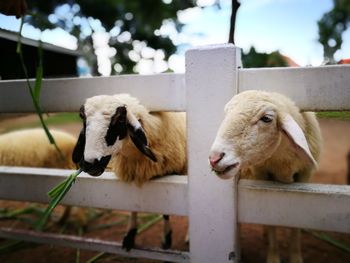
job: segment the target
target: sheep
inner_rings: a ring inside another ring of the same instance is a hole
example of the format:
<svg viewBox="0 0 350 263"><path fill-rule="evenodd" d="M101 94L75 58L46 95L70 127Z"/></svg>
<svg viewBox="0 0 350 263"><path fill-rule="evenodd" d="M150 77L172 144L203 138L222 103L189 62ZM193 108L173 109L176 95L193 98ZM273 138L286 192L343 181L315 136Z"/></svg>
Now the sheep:
<svg viewBox="0 0 350 263"><path fill-rule="evenodd" d="M311 112L301 112L291 100L283 95L276 93L253 90L243 92L233 97L225 107L225 116L220 126L210 151L209 162L212 169L221 179L228 179L237 176L246 179L279 181L283 183L302 182L308 182L316 167L319 159L321 148L321 132L315 114ZM302 262L300 242L300 229L292 229L289 255L291 263ZM268 227L268 233L269 245L267 255L267 263L280 262L275 227Z"/></svg>
<svg viewBox="0 0 350 263"><path fill-rule="evenodd" d="M0 165L34 167L56 168L69 169L74 169L75 165L69 156L71 156L76 142L76 138L66 132L55 130L50 131L62 153L64 158L60 155L53 145L50 144L43 129L36 128L38 129L29 129L14 131L0 135Z"/></svg>
<svg viewBox="0 0 350 263"><path fill-rule="evenodd" d="M83 120L83 126L76 146L73 153L73 161L78 164L87 173L93 176L100 176L104 171L107 165L111 160L111 169L122 181L135 184L140 187L152 178L169 174L187 174L186 146L185 113L165 112L151 112L136 99L127 94L117 94L112 96L102 95L88 98L80 111L80 115ZM129 223L129 229L123 240L122 247L128 251L134 246L134 242L137 231L136 212L132 212ZM162 247L166 249L171 247L171 229L168 216L164 214L164 233Z"/></svg>
<svg viewBox="0 0 350 263"><path fill-rule="evenodd" d="M75 137L65 132L57 130L50 130L50 131L56 142L62 154L59 153L52 144L50 144L43 129L37 128L32 129L27 129L9 132L0 135L0 165L5 166L37 167L48 168L75 169L76 165L70 158L73 152L76 141ZM59 220L59 222L63 222L67 218L71 211L71 207L67 207L64 211L63 214ZM86 222L83 215L79 210L76 214L81 222Z"/></svg>

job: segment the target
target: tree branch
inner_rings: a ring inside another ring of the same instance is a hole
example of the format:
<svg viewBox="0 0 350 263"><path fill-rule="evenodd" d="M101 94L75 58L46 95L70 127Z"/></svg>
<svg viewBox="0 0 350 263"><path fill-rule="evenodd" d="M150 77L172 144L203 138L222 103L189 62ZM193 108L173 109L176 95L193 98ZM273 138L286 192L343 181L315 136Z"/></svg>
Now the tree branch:
<svg viewBox="0 0 350 263"><path fill-rule="evenodd" d="M227 42L235 44L234 33L235 35L235 32L236 16L239 6L240 8L240 3L236 0L232 0L232 10L230 24L229 41Z"/></svg>

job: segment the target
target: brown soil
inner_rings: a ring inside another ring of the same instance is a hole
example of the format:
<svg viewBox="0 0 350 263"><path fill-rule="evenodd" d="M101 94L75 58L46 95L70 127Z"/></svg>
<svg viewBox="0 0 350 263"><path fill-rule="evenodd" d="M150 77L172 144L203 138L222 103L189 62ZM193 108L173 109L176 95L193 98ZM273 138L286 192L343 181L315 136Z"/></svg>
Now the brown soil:
<svg viewBox="0 0 350 263"><path fill-rule="evenodd" d="M316 183L339 184L347 184L347 167L346 156L350 150L350 122L326 119L321 119L320 122L324 139L324 148L321 158L320 169L311 181ZM46 263L76 262L77 251L73 249L43 245L38 245L18 250L11 253L0 255L0 262ZM307 233L303 233L302 240L304 262L335 263L350 263L350 254L314 237ZM263 226L243 224L241 230L242 262L265 262L267 242ZM105 223L117 222L125 219L125 213L89 209L85 209L85 214L98 213L102 211L102 215L98 218L89 222L85 228L83 236L94 237L109 240L120 241L125 233L126 223L99 230L92 229ZM183 217L171 216L173 228L173 248L177 250L189 250L184 240L188 223L187 218ZM148 247L159 247L161 242L162 224L158 222L139 235L136 240L137 245ZM64 234L77 234L81 221L77 215L81 215L81 210L69 218L64 230ZM288 262L288 230L281 228L279 234L282 258L282 262ZM99 262L157 262L151 260L122 258L114 255L105 255ZM29 228L29 224L13 220L0 220L0 226L9 226L21 228ZM0 201L0 208L16 208L25 207L29 203L4 201ZM332 237L340 241L346 242L350 248L350 234L328 233ZM79 125L72 124L57 127L77 135L80 129ZM84 262L99 252L80 251L80 262ZM50 231L61 231L63 227L51 222ZM0 127L6 127L12 121L6 120L0 120ZM22 117L22 121L28 121L28 117ZM146 220L143 213L141 221ZM30 214L27 218L33 218ZM58 212L63 211L60 207ZM4 244L2 240L0 246Z"/></svg>

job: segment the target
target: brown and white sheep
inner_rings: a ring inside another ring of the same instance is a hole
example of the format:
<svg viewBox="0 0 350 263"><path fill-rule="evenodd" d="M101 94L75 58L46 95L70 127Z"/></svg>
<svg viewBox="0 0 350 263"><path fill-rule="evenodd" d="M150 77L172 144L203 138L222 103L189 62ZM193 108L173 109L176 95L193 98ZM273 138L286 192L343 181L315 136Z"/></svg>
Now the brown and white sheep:
<svg viewBox="0 0 350 263"><path fill-rule="evenodd" d="M163 112L151 112L136 99L127 94L118 94L112 96L102 95L87 99L80 112L84 126L80 134L72 159L87 173L94 176L98 176L103 173L107 165L111 159L111 168L122 181L134 183L140 187L149 180L155 177L171 174L187 174L185 113ZM134 241L137 231L136 212L132 212L129 229L123 241L123 247L129 251L134 245ZM168 216L164 214L164 233L163 248L169 248L171 244L171 230Z"/></svg>

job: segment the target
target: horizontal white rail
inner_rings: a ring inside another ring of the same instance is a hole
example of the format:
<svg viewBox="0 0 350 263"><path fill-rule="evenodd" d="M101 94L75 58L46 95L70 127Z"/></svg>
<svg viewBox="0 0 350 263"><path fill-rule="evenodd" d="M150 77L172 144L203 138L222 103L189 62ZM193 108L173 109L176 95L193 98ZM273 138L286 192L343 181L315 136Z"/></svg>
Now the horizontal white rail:
<svg viewBox="0 0 350 263"><path fill-rule="evenodd" d="M61 204L100 208L126 210L144 212L155 212L164 214L181 215L188 215L187 192L187 176L177 176L173 175L152 180L140 188L132 184L128 184L121 181L112 172L107 172L99 177L92 177L84 173L79 175L76 182L62 201ZM0 199L47 203L49 199L46 193L71 173L71 170L49 169L14 167L0 167Z"/></svg>
<svg viewBox="0 0 350 263"><path fill-rule="evenodd" d="M328 231L332 231L350 233L350 186L344 185L330 185L298 183L290 184L285 184L274 182L244 180L240 180L238 188L238 219L240 222L305 228Z"/></svg>
<svg viewBox="0 0 350 263"><path fill-rule="evenodd" d="M250 223L296 227L350 233L350 186L294 183L296 184L285 184L262 181L240 180L238 187L238 222L243 223ZM113 173L105 173L97 178L83 174L79 175L78 180L64 199L62 203L72 205L135 211L182 215L188 215L188 205L187 176L168 176L153 180L146 184L141 188L121 182ZM9 167L0 167L0 199L39 202L45 203L49 200L45 193L61 181L72 171L68 170Z"/></svg>
<svg viewBox="0 0 350 263"><path fill-rule="evenodd" d="M153 111L186 111L185 80L184 74L158 74L149 76L135 75L127 75L107 77L44 79L42 83L41 96L41 100L42 108L48 112L77 112L86 99L92 96L104 94L109 95L120 93L128 93L138 98L146 106ZM25 80L8 80L4 81L0 81L0 113L11 113L34 112L33 106L28 89L27 84Z"/></svg>
<svg viewBox="0 0 350 263"><path fill-rule="evenodd" d="M315 111L326 110L350 110L350 65L332 65L334 66L311 67L289 68L272 68L250 69L240 69L238 74L239 88L239 92L254 89L278 92L286 95L296 102L297 105L304 110L311 110Z"/></svg>
<svg viewBox="0 0 350 263"><path fill-rule="evenodd" d="M141 248L137 246L128 252L123 249L121 244L117 242L103 240L92 238L49 233L39 232L18 229L8 228L0 228L0 237L4 238L21 240L31 242L48 244L81 249L105 252L122 256L138 258L146 258L164 261L179 262L189 262L189 253L182 251L166 250L154 248Z"/></svg>
<svg viewBox="0 0 350 263"><path fill-rule="evenodd" d="M96 95L103 94L129 93L137 97L150 109L154 111L186 111L186 101L185 78L184 74L158 74L149 76L133 75L127 75L107 77L77 78L44 79L42 83L41 101L43 109L48 112L77 111L86 98ZM291 68L238 69L238 82L239 92L254 89L279 92L285 94L295 101L298 106L304 110L350 110L350 66L344 65L334 66ZM0 82L0 112L7 113L34 112L34 110L25 80L8 80Z"/></svg>

